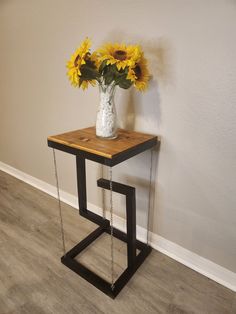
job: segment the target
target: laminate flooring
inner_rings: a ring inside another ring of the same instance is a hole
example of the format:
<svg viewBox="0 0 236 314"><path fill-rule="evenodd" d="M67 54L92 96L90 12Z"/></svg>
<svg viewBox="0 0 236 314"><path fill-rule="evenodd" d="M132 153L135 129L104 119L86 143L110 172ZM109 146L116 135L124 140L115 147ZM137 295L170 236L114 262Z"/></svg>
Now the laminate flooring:
<svg viewBox="0 0 236 314"><path fill-rule="evenodd" d="M5 173L0 171L0 314L83 314L110 313L114 314L171 313L206 313L213 314L236 313L236 294L230 290L203 276L159 252L153 251L115 300L111 299L62 264L59 259L63 254L62 249L57 200L48 195ZM105 278L109 279L110 261L110 237L104 234L79 257L80 261L99 273ZM94 224L81 217L76 210L63 203L63 211L66 245L67 250L96 228ZM115 239L115 273L117 277L126 266L126 248L123 242Z"/></svg>

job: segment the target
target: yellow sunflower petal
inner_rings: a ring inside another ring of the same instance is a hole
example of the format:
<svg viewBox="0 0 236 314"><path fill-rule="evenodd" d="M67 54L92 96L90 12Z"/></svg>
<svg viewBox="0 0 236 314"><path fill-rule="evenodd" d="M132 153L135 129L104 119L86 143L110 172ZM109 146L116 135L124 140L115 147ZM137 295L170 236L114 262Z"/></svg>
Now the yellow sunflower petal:
<svg viewBox="0 0 236 314"><path fill-rule="evenodd" d="M84 90L88 88L88 81L83 81L81 85L82 89Z"/></svg>
<svg viewBox="0 0 236 314"><path fill-rule="evenodd" d="M83 80L81 84L79 80L78 82L78 86L79 86L84 90L88 88L89 84L93 86L93 87L96 86L97 81L95 80Z"/></svg>
<svg viewBox="0 0 236 314"><path fill-rule="evenodd" d="M101 62L105 60L107 60L107 65L111 64L116 64L118 70L124 69L127 67L132 66L140 59L141 55L141 50L139 46L131 46L133 45L126 46L125 44L121 43L122 44L117 43L113 44L108 43L101 47L98 51L99 58Z"/></svg>
<svg viewBox="0 0 236 314"><path fill-rule="evenodd" d="M96 51L92 53L90 58L92 62L94 62L95 65L97 70L98 70L101 64L101 60L99 59L97 51Z"/></svg>
<svg viewBox="0 0 236 314"><path fill-rule="evenodd" d="M81 65L86 64L86 60L85 59L88 53L91 46L91 40L88 38L86 38L81 44L79 48L76 49L76 50L72 55L70 59L67 63L67 65L66 65L69 71L67 73L68 77L74 87L79 85L79 76L81 76L81 72L80 69Z"/></svg>
<svg viewBox="0 0 236 314"><path fill-rule="evenodd" d="M147 65L147 61L144 57L143 52L138 62L136 63L135 64L133 68L130 68L127 76L134 84L135 88L140 91L145 91L147 87L150 76Z"/></svg>
<svg viewBox="0 0 236 314"><path fill-rule="evenodd" d="M136 78L134 70L131 68L129 68L127 76L127 79L132 80L130 81L135 82Z"/></svg>

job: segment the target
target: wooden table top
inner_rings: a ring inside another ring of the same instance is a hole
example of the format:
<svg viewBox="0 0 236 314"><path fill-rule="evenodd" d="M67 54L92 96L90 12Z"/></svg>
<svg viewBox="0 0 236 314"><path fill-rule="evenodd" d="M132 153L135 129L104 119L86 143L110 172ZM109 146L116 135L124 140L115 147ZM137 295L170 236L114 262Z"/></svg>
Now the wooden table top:
<svg viewBox="0 0 236 314"><path fill-rule="evenodd" d="M61 144L67 146L83 151L110 159L111 159L125 152L132 150L148 143L148 142L153 143L152 147L159 142L159 138L156 136L137 132L118 129L118 138L110 140L98 138L95 133L95 127L90 127L88 128L82 129L69 132L53 136L48 136L48 141Z"/></svg>

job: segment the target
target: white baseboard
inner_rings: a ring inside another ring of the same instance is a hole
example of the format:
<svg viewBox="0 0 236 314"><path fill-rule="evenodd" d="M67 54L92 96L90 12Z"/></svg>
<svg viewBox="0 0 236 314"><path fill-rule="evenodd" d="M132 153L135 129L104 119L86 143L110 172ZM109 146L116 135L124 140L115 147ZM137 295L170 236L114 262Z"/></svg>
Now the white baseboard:
<svg viewBox="0 0 236 314"><path fill-rule="evenodd" d="M192 252L156 234L149 232L149 242L152 247L170 257L203 275L211 279L236 292L236 273L233 272L215 263ZM57 197L56 187L14 168L0 161L0 170L1 170L41 190L54 197ZM60 192L61 200L74 208L78 208L78 201L77 197L61 190ZM114 226L120 230L125 231L126 227L125 219L114 215ZM137 238L145 243L146 240L146 229L145 229L137 225ZM92 211L100 215L102 214L102 209L93 204L88 203L88 208Z"/></svg>

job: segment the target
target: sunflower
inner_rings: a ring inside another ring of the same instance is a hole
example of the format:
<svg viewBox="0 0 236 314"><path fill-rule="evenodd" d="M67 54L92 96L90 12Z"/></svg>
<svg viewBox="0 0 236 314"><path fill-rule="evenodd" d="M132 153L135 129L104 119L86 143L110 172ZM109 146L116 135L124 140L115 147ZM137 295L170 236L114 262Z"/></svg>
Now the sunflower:
<svg viewBox="0 0 236 314"><path fill-rule="evenodd" d="M92 86L96 86L96 80L79 80L78 86L81 87L82 87L83 90L87 89L90 83Z"/></svg>
<svg viewBox="0 0 236 314"><path fill-rule="evenodd" d="M89 51L91 44L91 42L87 37L82 43L81 45L72 55L70 59L67 63L68 73L69 78L74 76L74 74L81 75L80 68L81 65L86 63L85 60L86 55L90 52ZM73 81L72 82L73 84Z"/></svg>
<svg viewBox="0 0 236 314"><path fill-rule="evenodd" d="M107 65L111 65L116 64L117 69L119 70L124 69L128 66L132 66L140 57L141 51L139 46L133 46L131 45L127 46L124 44L120 44L116 43L114 44L108 43L98 50L99 57L99 61L100 63L105 60Z"/></svg>
<svg viewBox="0 0 236 314"><path fill-rule="evenodd" d="M71 83L74 87L81 87L84 89L87 89L89 82L93 87L96 83L95 77L96 75L95 56L92 54L91 56L90 50L91 42L87 37L82 43L81 45L75 52L71 57L67 64L68 71L67 74ZM89 71L90 77L88 74Z"/></svg>
<svg viewBox="0 0 236 314"><path fill-rule="evenodd" d="M140 59L136 62L134 66L129 68L128 72L127 79L131 80L134 84L135 88L140 91L144 91L147 87L148 82L150 78L150 76L147 65L147 61L144 57L144 55L142 51Z"/></svg>

